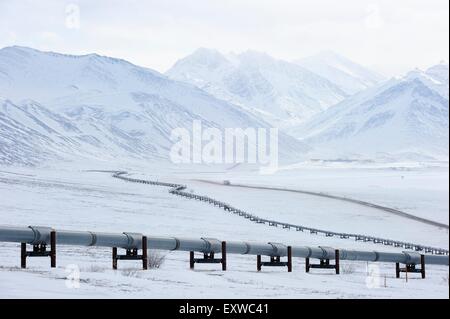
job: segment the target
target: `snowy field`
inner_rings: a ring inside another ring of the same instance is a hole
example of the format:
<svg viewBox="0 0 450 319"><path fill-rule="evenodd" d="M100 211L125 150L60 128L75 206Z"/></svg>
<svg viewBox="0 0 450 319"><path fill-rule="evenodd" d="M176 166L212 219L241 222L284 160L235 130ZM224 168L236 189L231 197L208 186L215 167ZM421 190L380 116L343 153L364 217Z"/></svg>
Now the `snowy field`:
<svg viewBox="0 0 450 319"><path fill-rule="evenodd" d="M199 179L257 185L268 185L324 192L374 202L448 224L448 165L422 166L371 167L301 166L283 170L274 175L260 175L255 171L239 166L229 170L214 168L187 168L121 166L85 164L76 169L69 165L52 168L22 168L0 167L0 225L47 225L57 229L140 232L150 235L199 238L204 237L265 242L281 242L294 245L327 246L345 248L399 251L398 248L314 235L257 224L204 203L170 195L167 188L131 183L112 178L110 174L87 172L86 169L125 169L139 177L185 183L192 192L209 195L246 210L258 216L330 230L363 233L440 247L448 249L448 231L372 209L340 201L286 192L237 188L203 183ZM119 261L119 270L111 271L111 250L104 248L70 247L58 246L58 268L50 270L48 259L32 258L28 260L28 269L20 270L20 250L18 244L0 243L0 298L61 298L248 298L448 298L448 267L427 266L427 280L421 280L417 274L410 274L408 282L403 279L395 279L395 265L391 264L342 261L341 276L334 275L332 270L313 270L307 275L304 270L304 259L294 258L293 273L287 273L286 268L264 268L259 274L256 270L256 256L228 255L228 271L222 272L217 265L197 265L194 271L189 270L188 252L157 252L166 258L160 268L143 271L139 269L140 264L130 261ZM69 288L67 278L75 265L80 271L80 288Z"/></svg>

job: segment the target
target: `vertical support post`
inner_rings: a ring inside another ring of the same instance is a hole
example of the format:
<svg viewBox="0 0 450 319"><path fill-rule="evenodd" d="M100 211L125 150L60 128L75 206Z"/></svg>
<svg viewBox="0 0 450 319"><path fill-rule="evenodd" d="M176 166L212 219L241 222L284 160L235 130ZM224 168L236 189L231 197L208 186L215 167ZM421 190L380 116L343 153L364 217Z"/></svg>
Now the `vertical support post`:
<svg viewBox="0 0 450 319"><path fill-rule="evenodd" d="M257 255L257 270L258 272L261 271L261 255Z"/></svg>
<svg viewBox="0 0 450 319"><path fill-rule="evenodd" d="M335 266L336 274L340 274L340 253L338 249L336 249L335 252Z"/></svg>
<svg viewBox="0 0 450 319"><path fill-rule="evenodd" d="M21 243L21 268L24 269L26 268L26 243Z"/></svg>
<svg viewBox="0 0 450 319"><path fill-rule="evenodd" d="M400 278L400 266L398 262L396 264L396 278Z"/></svg>
<svg viewBox="0 0 450 319"><path fill-rule="evenodd" d="M227 267L226 249L226 241L222 241L221 246L221 251L222 257L221 261L222 265L222 270L225 271L226 271Z"/></svg>
<svg viewBox="0 0 450 319"><path fill-rule="evenodd" d="M148 259L147 242L147 238L148 237L144 236L142 238L142 260L143 270L147 270L148 268Z"/></svg>
<svg viewBox="0 0 450 319"><path fill-rule="evenodd" d="M311 259L307 258L305 260L305 269L307 273L309 273L310 267L310 260Z"/></svg>
<svg viewBox="0 0 450 319"><path fill-rule="evenodd" d="M194 257L194 251L190 251L190 269L194 269L194 262L195 264Z"/></svg>
<svg viewBox="0 0 450 319"><path fill-rule="evenodd" d="M422 253L421 258L421 273L422 279L425 279L426 275L425 266L425 257Z"/></svg>
<svg viewBox="0 0 450 319"><path fill-rule="evenodd" d="M117 268L117 247L113 247L112 250L112 267L115 271Z"/></svg>
<svg viewBox="0 0 450 319"><path fill-rule="evenodd" d="M54 230L50 232L50 254L51 264L51 268L56 268L56 230L55 232Z"/></svg>
<svg viewBox="0 0 450 319"><path fill-rule="evenodd" d="M289 246L287 248L287 264L288 272L292 272L292 248L293 247Z"/></svg>

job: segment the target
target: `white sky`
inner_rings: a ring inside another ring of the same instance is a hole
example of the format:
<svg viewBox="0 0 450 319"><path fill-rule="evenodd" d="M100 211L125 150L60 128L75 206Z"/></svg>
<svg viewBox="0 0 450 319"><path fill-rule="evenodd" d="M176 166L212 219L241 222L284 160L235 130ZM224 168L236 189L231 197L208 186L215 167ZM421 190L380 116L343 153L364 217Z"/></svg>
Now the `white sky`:
<svg viewBox="0 0 450 319"><path fill-rule="evenodd" d="M137 64L164 72L178 59L201 47L215 48L222 52L240 52L249 49L263 51L279 59L293 60L325 50L332 50L389 76L398 75L416 67L423 68L449 59L449 0L241 0L157 0L126 0L71 0L0 0L0 47L20 45L66 53L79 54L95 52L99 54L123 58Z"/></svg>

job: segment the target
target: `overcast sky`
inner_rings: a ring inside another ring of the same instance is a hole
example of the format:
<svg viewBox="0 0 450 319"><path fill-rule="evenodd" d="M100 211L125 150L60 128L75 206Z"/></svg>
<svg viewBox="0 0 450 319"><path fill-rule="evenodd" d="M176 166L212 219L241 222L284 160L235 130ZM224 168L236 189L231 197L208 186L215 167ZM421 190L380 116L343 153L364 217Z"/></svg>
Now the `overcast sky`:
<svg viewBox="0 0 450 319"><path fill-rule="evenodd" d="M137 64L164 72L178 59L201 47L215 48L222 52L240 52L249 49L265 52L279 59L293 60L325 50L333 50L357 62L375 69L388 76L400 74L416 67L424 68L449 58L449 0L270 0L194 0L123 1L115 0L75 0L71 1L55 0L0 0L0 47L15 45L31 46L38 49L77 54L96 52L105 55L123 58Z"/></svg>

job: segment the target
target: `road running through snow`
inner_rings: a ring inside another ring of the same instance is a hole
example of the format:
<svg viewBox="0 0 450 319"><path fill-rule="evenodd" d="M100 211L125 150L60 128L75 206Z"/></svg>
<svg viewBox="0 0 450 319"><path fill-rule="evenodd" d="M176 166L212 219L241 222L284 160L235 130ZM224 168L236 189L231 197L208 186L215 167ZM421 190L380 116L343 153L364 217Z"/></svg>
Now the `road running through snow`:
<svg viewBox="0 0 450 319"><path fill-rule="evenodd" d="M397 247L402 247L406 249L413 249L417 251L421 251L425 250L426 253L439 254L444 254L448 255L448 250L434 247L420 245L412 243L396 241L389 239L375 237L361 234L341 233L320 229L311 228L307 226L288 224L272 220L264 219L236 208L230 205L207 196L203 196L189 193L184 191L187 187L186 185L172 183L162 182L151 180L138 179L122 176L125 175L130 175L125 171L97 171L91 170L91 172L105 172L112 173L112 177L120 179L125 181L139 183L168 187L170 188L169 193L176 195L198 200L204 201L230 212L236 213L257 223L267 223L271 226L276 226L280 225L284 228L295 228L299 231L307 230L312 234L323 234L328 237L337 235L344 239L348 239L352 236L355 240L372 241L376 244L380 244L389 245ZM207 181L210 183L216 183L214 182Z"/></svg>
<svg viewBox="0 0 450 319"><path fill-rule="evenodd" d="M413 220L440 228L449 229L449 225L448 225L431 220L416 216L396 209L367 202L350 198L322 193L296 189L285 188L266 186L253 185L237 184L228 183L226 184L219 182L207 180L195 179L195 181L199 182L212 184L227 187L237 187L254 189L279 191L299 193L309 195L322 197L344 201L384 211L395 215Z"/></svg>

